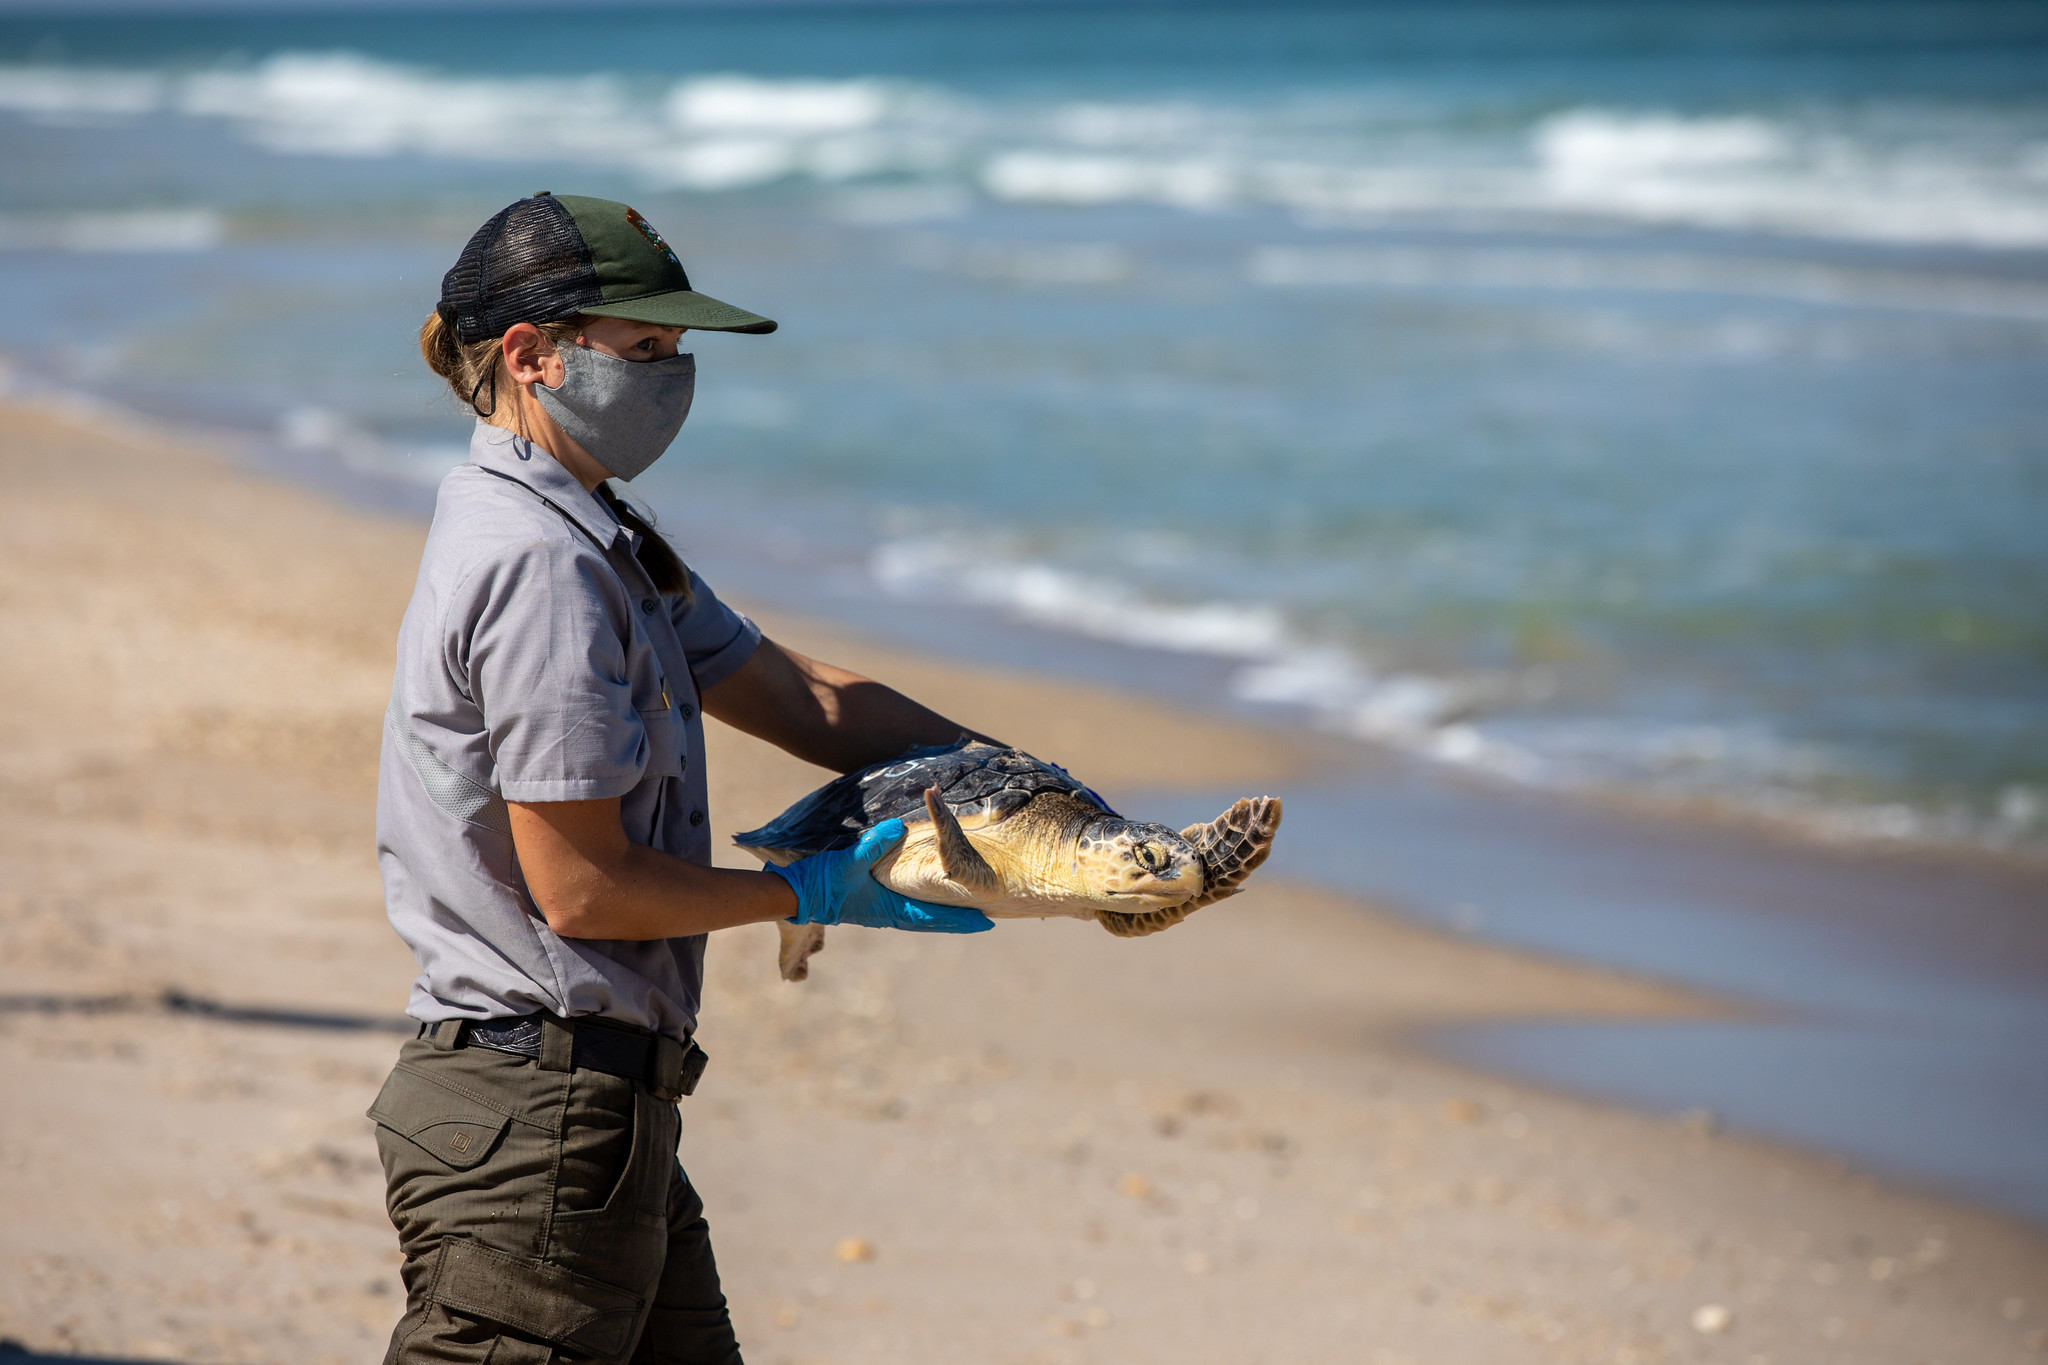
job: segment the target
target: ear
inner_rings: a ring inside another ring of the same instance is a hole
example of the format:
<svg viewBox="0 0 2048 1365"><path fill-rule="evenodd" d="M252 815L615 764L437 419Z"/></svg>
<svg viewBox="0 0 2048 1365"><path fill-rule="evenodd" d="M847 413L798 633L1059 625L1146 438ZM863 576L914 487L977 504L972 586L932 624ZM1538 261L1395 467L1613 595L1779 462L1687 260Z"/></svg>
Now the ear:
<svg viewBox="0 0 2048 1365"><path fill-rule="evenodd" d="M550 388L560 387L564 376L564 367L554 343L531 323L519 323L508 329L501 341L501 348L508 377L523 388L538 382Z"/></svg>

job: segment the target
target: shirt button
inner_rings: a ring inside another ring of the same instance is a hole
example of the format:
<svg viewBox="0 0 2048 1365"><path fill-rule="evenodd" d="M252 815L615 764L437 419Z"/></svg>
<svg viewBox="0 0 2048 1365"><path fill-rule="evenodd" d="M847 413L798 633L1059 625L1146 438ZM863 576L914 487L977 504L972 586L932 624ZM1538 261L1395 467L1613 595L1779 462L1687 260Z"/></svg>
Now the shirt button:
<svg viewBox="0 0 2048 1365"><path fill-rule="evenodd" d="M685 721L689 721L694 717L695 711L693 706L688 703L683 703L680 708L680 712L682 717Z"/></svg>
<svg viewBox="0 0 2048 1365"><path fill-rule="evenodd" d="M642 599L640 606L644 614L654 614L657 609L657 601L652 598Z"/></svg>
<svg viewBox="0 0 2048 1365"><path fill-rule="evenodd" d="M704 822L705 818L704 812L700 809L692 809L689 819L689 823L693 827L701 826Z"/></svg>

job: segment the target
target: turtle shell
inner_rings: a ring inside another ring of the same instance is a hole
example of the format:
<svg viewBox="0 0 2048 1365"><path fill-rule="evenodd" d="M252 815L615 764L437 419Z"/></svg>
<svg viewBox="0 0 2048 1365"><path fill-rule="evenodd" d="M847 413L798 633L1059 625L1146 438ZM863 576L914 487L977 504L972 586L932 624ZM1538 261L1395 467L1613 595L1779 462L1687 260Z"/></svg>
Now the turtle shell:
<svg viewBox="0 0 2048 1365"><path fill-rule="evenodd" d="M734 836L736 845L754 851L776 851L800 857L854 846L863 832L890 817L912 822L929 818L923 797L932 788L957 817L986 817L984 823L998 823L1046 792L1069 793L1114 814L1101 798L1061 769L1021 751L964 738L951 745L913 748L893 759L854 771L808 795L763 827Z"/></svg>

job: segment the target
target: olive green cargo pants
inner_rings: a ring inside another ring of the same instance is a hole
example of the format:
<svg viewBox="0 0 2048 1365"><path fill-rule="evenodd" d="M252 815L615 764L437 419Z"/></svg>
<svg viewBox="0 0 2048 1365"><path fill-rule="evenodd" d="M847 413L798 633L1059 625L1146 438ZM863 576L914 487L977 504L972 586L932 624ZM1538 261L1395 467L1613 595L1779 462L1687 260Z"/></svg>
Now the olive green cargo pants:
<svg viewBox="0 0 2048 1365"><path fill-rule="evenodd" d="M536 1060L477 1046L445 1049L424 1037L403 1044L397 1064L371 1109L388 1187L387 1203L405 1258L406 1312L395 1330L385 1365L462 1362L466 1365L738 1365L741 1359L715 1266L702 1204L676 1159L680 1120L676 1104L656 1099L642 1084L594 1069L546 1070Z"/></svg>

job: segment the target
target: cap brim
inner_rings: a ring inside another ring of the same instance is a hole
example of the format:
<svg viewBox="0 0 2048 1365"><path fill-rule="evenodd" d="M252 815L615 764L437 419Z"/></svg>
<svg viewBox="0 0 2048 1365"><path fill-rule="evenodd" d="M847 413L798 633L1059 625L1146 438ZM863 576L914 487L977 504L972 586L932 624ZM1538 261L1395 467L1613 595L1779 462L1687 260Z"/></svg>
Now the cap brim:
<svg viewBox="0 0 2048 1365"><path fill-rule="evenodd" d="M776 330L778 323L698 292L685 290L667 292L636 299L602 303L581 308L581 314L699 330L765 334Z"/></svg>

